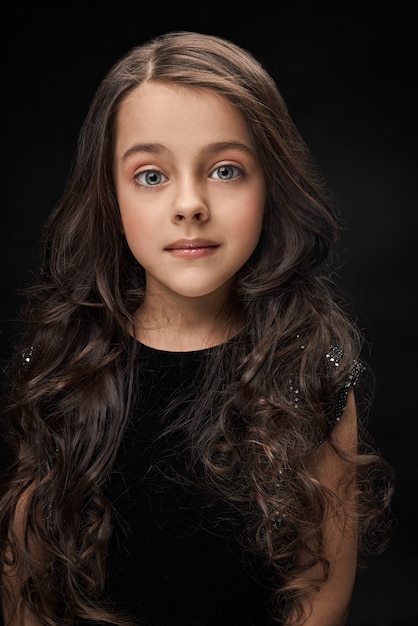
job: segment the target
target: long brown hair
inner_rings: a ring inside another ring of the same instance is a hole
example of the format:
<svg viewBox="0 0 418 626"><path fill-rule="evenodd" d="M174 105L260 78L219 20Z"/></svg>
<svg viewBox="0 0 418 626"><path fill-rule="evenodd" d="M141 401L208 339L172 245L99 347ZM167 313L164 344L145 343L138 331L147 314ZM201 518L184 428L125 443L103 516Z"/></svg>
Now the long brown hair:
<svg viewBox="0 0 418 626"><path fill-rule="evenodd" d="M10 562L28 563L30 575L21 593L42 624L53 625L81 618L119 624L126 623L101 602L106 574L104 557L112 530L111 506L104 491L129 414L134 368L135 343L126 328L144 298L144 272L132 255L123 235L112 172L116 121L120 102L143 81L155 80L215 91L239 109L247 121L264 174L268 192L262 236L256 250L236 278L233 293L245 342L238 342L225 360L222 349L206 377L206 401L193 404L190 413L182 417L193 443L190 475L239 509L248 523L242 547L262 556L276 571L278 584L274 600L279 619L281 607L297 607L307 584L299 557L309 554L310 562L321 564L325 581L328 566L321 550L322 519L327 495L304 471L304 460L327 435L335 410L333 399L351 375L353 363L361 363L362 337L344 306L337 301L332 281L333 255L339 234L338 216L306 146L295 127L275 83L256 58L227 40L198 33L168 33L128 52L110 71L98 88L80 133L76 159L64 195L46 224L43 262L39 277L28 293L28 302L23 314L28 323L11 366L7 405L2 417L3 430L16 457L0 495L1 554ZM357 477L360 550L366 547L389 503L390 486L370 478L383 476L384 463L361 434L359 454L347 460ZM17 502L28 492L26 550L15 540L10 529ZM332 345L338 348L339 367L330 369L326 355ZM28 546L32 540L40 547L41 565L34 563ZM278 521L277 511L287 511L286 523ZM296 403L291 387L298 389L300 401ZM275 488L284 474L285 489Z"/></svg>

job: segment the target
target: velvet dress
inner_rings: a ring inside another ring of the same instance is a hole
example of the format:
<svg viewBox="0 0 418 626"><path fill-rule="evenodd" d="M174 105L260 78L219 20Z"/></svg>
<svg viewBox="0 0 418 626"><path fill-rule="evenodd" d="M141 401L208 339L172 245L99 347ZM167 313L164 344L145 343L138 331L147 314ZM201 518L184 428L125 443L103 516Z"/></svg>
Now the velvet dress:
<svg viewBox="0 0 418 626"><path fill-rule="evenodd" d="M240 521L233 521L227 504L191 485L172 478L186 473L183 451L188 451L179 432L160 437L165 426L164 407L175 391L197 380L203 362L216 348L187 352L165 352L139 344L136 395L131 419L124 435L109 489L114 512L115 526L109 554L107 595L113 606L132 616L137 623L146 626L277 626L268 613L272 587L269 569L244 552L236 540ZM354 374L336 401L336 421L340 417L345 405L349 386L357 381ZM328 357L334 361L332 353Z"/></svg>

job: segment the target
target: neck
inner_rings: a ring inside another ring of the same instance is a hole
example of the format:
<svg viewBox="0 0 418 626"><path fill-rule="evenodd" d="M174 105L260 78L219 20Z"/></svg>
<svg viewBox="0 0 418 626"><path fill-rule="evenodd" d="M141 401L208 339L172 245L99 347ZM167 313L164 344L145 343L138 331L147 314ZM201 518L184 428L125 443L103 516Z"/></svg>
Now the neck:
<svg viewBox="0 0 418 626"><path fill-rule="evenodd" d="M206 296L202 298L178 298L175 302L160 298L147 296L143 304L137 312L135 318L135 336L137 340L144 344L157 349L173 351L184 351L204 349L223 343L235 335L239 330L236 317L231 310L231 306L215 297Z"/></svg>

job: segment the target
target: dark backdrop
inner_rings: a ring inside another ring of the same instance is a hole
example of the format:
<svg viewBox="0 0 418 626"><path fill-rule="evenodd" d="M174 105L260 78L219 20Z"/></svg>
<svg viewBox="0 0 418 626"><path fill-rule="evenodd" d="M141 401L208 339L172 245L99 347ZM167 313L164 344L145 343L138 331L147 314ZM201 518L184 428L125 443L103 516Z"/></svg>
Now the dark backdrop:
<svg viewBox="0 0 418 626"><path fill-rule="evenodd" d="M49 10L22 1L6 8L3 21L2 120L3 181L0 237L1 263L0 357L5 364L19 330L17 316L21 301L19 290L27 284L38 265L40 232L43 222L60 195L73 159L78 132L97 83L115 60L130 47L166 30L198 30L228 37L252 51L276 79L292 114L335 198L344 220L342 248L346 257L341 272L341 285L354 305L372 351L369 359L378 384L370 425L376 443L397 471L397 488L393 503L396 525L393 540L385 555L367 560L367 568L359 572L348 626L405 626L418 623L416 594L417 460L416 418L417 352L415 312L418 233L416 196L417 148L415 92L416 74L415 20L406 2L371 14L366 5L350 9L346 3L327 9L296 2L285 8L274 2L267 8L259 2L245 8L243 3L168 4L118 3L51 4Z"/></svg>

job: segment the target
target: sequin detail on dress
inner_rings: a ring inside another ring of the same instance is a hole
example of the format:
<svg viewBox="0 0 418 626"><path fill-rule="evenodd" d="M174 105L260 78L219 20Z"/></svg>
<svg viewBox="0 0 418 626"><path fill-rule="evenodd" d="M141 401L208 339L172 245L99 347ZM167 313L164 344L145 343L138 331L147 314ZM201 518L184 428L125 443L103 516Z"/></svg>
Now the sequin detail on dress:
<svg viewBox="0 0 418 626"><path fill-rule="evenodd" d="M35 349L34 345L29 347L30 348L26 348L22 351L21 355L22 359L22 365L25 366L29 365L33 356Z"/></svg>
<svg viewBox="0 0 418 626"><path fill-rule="evenodd" d="M343 387L337 392L335 399L335 416L334 423L338 422L341 418L343 412L347 403L348 395L350 388L356 385L361 375L366 368L357 361L355 361L353 365L352 369L347 381Z"/></svg>
<svg viewBox="0 0 418 626"><path fill-rule="evenodd" d="M334 416L329 425L332 426L341 419L341 417L346 405L348 397L349 389L357 384L366 367L356 360L354 359L351 371L345 383L337 392L335 396L335 405ZM338 368L344 351L335 346L331 346L325 356L330 367ZM289 389L291 393L292 401L294 407L297 408L300 401L300 391L295 383L295 379L290 381ZM301 347L302 351L306 346L302 344Z"/></svg>

